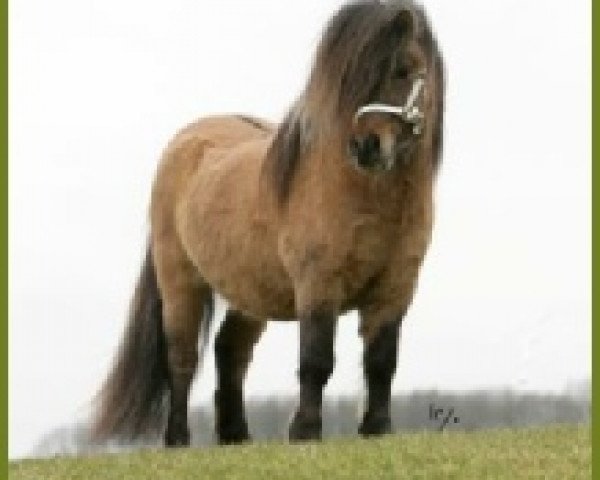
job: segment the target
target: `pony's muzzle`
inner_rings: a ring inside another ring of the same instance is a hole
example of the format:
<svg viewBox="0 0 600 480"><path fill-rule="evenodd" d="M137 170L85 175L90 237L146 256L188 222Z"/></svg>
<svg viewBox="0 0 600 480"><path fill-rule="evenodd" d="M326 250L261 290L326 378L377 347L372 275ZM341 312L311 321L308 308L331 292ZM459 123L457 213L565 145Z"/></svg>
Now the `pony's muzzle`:
<svg viewBox="0 0 600 480"><path fill-rule="evenodd" d="M390 132L381 134L371 133L364 135L355 135L351 137L349 144L349 152L352 159L356 166L365 170L384 171L390 171L395 165L395 160L397 156L397 141L394 135Z"/></svg>
<svg viewBox="0 0 600 480"><path fill-rule="evenodd" d="M350 139L349 148L350 154L356 165L361 168L368 169L379 169L382 157L382 147L380 137L374 133L370 133L365 135L355 135Z"/></svg>

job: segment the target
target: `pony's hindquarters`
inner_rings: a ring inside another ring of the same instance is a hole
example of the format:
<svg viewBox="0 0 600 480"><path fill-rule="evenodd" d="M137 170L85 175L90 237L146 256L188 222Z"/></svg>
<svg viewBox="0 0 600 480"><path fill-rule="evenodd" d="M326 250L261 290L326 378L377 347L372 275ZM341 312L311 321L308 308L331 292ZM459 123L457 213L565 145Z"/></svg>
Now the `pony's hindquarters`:
<svg viewBox="0 0 600 480"><path fill-rule="evenodd" d="M164 425L165 416L169 402L170 374L168 348L163 319L163 303L159 289L156 272L151 249L148 249L131 305L128 324L113 368L97 397L98 407L91 435L97 440L119 437L126 439L133 439L146 433L155 432ZM212 318L212 296L204 297L205 319ZM197 344L197 336L193 341Z"/></svg>

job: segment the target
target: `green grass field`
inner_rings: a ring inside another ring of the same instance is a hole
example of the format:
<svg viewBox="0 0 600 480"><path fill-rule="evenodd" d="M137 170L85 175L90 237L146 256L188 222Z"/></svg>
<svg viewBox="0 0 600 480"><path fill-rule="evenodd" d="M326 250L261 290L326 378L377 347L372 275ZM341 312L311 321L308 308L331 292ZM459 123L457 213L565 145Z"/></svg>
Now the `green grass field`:
<svg viewBox="0 0 600 480"><path fill-rule="evenodd" d="M27 460L9 463L10 480L26 479L31 480L71 479L91 480L170 479L237 479L241 480L306 479L510 479L568 479L591 478L590 426L552 426L554 427L481 431L472 433L455 432L402 434L373 440L351 439L340 439L308 444L256 444L237 447L213 447L201 449L149 450L127 454L41 460Z"/></svg>

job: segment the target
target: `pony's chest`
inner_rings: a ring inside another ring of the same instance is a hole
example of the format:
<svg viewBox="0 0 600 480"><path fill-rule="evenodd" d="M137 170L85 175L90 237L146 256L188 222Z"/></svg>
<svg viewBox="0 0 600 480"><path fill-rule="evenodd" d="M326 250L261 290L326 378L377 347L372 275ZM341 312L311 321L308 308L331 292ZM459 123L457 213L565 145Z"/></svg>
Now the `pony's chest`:
<svg viewBox="0 0 600 480"><path fill-rule="evenodd" d="M405 266L424 256L430 233L430 216L424 204L412 209L413 204L406 202L403 209L395 210L393 215L383 215L377 211L361 211L357 209L341 209L331 214L308 209L294 217L294 222L285 229L279 240L279 252L284 265L297 288L307 292L307 296L318 295L339 303L344 310L354 308L372 295L374 289L382 288L381 279L397 278L405 270Z"/></svg>
<svg viewBox="0 0 600 480"><path fill-rule="evenodd" d="M284 264L294 278L314 277L335 277L342 282L344 291L352 291L386 262L393 249L393 244L397 231L397 225L383 223L377 216L366 214L349 216L340 215L327 217L323 216L314 216L300 219L292 226L284 230L279 240L279 250Z"/></svg>

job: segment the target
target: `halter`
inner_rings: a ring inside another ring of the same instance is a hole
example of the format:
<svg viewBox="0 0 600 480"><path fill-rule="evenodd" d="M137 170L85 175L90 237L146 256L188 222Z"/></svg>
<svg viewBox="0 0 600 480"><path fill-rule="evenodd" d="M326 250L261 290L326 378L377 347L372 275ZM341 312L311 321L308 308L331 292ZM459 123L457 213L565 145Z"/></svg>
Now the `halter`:
<svg viewBox="0 0 600 480"><path fill-rule="evenodd" d="M397 116L405 122L413 125L413 134L418 135L422 132L424 115L420 108L415 104L422 92L425 82L425 73L420 73L413 82L411 90L406 100L404 105L400 107L386 104L376 103L369 104L359 108L354 117L355 124L364 115L370 113L387 113Z"/></svg>

